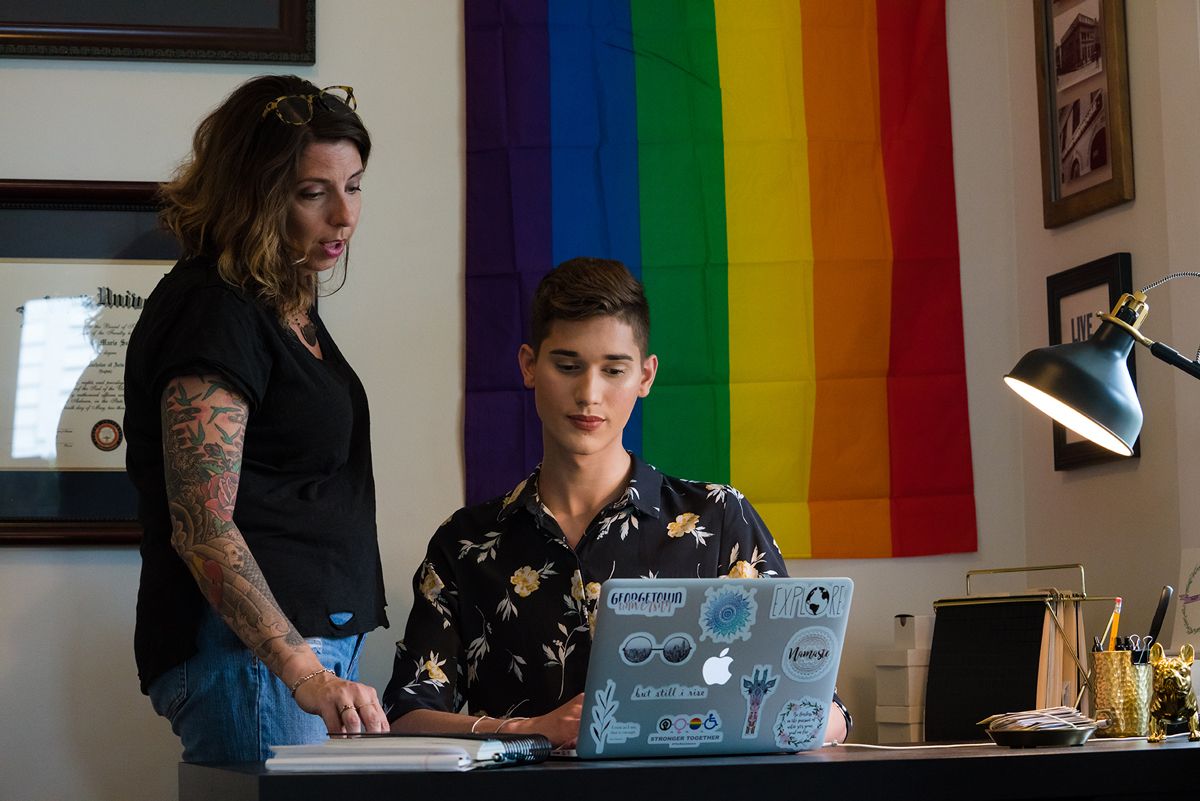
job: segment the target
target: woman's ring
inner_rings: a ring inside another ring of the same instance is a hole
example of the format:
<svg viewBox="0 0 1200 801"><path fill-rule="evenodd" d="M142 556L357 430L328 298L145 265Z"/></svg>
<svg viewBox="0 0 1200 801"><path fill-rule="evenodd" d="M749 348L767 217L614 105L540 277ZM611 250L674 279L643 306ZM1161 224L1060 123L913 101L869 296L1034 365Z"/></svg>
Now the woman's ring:
<svg viewBox="0 0 1200 801"><path fill-rule="evenodd" d="M344 714L345 711L355 708L351 705L347 704L340 707L339 713L339 717Z"/></svg>

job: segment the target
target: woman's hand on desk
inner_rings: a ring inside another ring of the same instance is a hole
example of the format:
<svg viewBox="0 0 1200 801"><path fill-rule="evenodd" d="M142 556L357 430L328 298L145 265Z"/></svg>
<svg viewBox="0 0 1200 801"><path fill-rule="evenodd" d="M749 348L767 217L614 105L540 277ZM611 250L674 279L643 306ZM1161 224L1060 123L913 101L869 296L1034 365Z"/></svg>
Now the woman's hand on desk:
<svg viewBox="0 0 1200 801"><path fill-rule="evenodd" d="M296 689L295 700L304 711L322 717L329 733L388 732L389 725L380 705L374 687L338 678L331 673L323 673L303 683Z"/></svg>
<svg viewBox="0 0 1200 801"><path fill-rule="evenodd" d="M573 748L578 737L584 696L582 692L565 704L545 715L523 720L517 720L503 727L504 733L537 733L548 737L555 749Z"/></svg>

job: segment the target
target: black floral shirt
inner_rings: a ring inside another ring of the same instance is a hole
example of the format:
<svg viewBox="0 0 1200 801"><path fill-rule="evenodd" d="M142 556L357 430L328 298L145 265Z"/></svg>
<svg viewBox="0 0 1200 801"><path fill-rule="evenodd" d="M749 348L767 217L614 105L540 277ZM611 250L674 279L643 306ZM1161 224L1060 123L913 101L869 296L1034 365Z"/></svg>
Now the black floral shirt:
<svg viewBox="0 0 1200 801"><path fill-rule="evenodd" d="M599 512L574 550L569 547L559 525L538 497L538 469L506 496L458 511L438 529L414 578L415 598L403 640L397 644L392 676L382 702L389 721L418 708L458 712L466 703L473 714L534 716L547 713L584 690L600 583L610 578L752 577L787 574L780 551L762 520L740 492L728 486L670 478L634 455L634 476L622 498Z"/></svg>

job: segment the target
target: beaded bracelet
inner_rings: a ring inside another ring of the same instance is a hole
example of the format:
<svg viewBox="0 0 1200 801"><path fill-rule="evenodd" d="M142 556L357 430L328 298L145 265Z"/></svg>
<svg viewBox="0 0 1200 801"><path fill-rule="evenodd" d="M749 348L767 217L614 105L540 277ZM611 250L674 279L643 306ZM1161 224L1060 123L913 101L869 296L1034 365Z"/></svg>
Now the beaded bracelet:
<svg viewBox="0 0 1200 801"><path fill-rule="evenodd" d="M301 684L324 673L334 673L334 671L329 669L323 669L301 678L291 685L290 690L291 696L294 700L297 691Z"/></svg>

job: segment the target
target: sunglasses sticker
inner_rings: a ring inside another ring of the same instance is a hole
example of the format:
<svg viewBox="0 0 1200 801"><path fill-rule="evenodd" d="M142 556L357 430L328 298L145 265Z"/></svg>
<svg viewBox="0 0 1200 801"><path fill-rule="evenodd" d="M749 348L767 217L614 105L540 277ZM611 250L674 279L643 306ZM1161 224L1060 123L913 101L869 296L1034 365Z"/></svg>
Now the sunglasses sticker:
<svg viewBox="0 0 1200 801"><path fill-rule="evenodd" d="M636 739L640 734L640 725L636 722L619 722L614 718L620 702L615 699L616 684L611 680L607 680L605 690L595 692L596 702L592 709L592 723L588 730L596 746L596 754L602 754L606 743L620 744L632 739Z"/></svg>
<svg viewBox="0 0 1200 801"><path fill-rule="evenodd" d="M755 739L758 735L758 716L762 703L776 691L779 677L772 674L771 665L756 665L751 676L741 676L741 692L747 702L747 715L742 734L742 739Z"/></svg>
<svg viewBox="0 0 1200 801"><path fill-rule="evenodd" d="M833 631L823 626L810 626L797 632L790 638L784 651L782 665L784 673L793 680L799 682L810 682L815 681L826 675L833 666L838 642Z"/></svg>
<svg viewBox="0 0 1200 801"><path fill-rule="evenodd" d="M806 587L799 585L776 585L772 599L770 615L771 619L806 617L842 617L845 612L847 594L845 585L836 584L832 586L816 585Z"/></svg>
<svg viewBox="0 0 1200 801"><path fill-rule="evenodd" d="M780 749L797 750L809 748L823 736L825 730L827 717L827 706L814 698L805 696L800 699L792 699L786 702L777 716L774 727L775 743Z"/></svg>
<svg viewBox="0 0 1200 801"><path fill-rule="evenodd" d="M636 701L659 700L692 699L706 698L708 694L708 688L701 685L684 686L678 683L659 687L636 685L631 695L631 700Z"/></svg>
<svg viewBox="0 0 1200 801"><path fill-rule="evenodd" d="M686 589L682 587L668 587L656 590L636 590L614 589L609 592L606 605L620 615L637 615L651 617L669 617L674 615L676 609L684 605L686 601Z"/></svg>
<svg viewBox="0 0 1200 801"><path fill-rule="evenodd" d="M750 640L750 629L756 621L757 604L754 598L757 589L746 589L737 585L724 585L719 588L709 588L705 591L708 599L701 606L699 621L701 632L700 641L709 638L715 643L732 643L738 639Z"/></svg>
<svg viewBox="0 0 1200 801"><path fill-rule="evenodd" d="M723 738L720 718L715 710L710 710L705 714L664 715L658 720L655 731L650 734L647 741L650 744L666 744L671 748L695 748L703 743L720 742Z"/></svg>
<svg viewBox="0 0 1200 801"><path fill-rule="evenodd" d="M635 666L648 663L657 653L665 663L672 665L682 665L689 661L696 647L695 642L691 636L682 632L669 635L659 644L652 635L646 632L636 632L628 636L620 646L620 657L625 664Z"/></svg>

